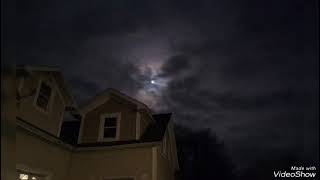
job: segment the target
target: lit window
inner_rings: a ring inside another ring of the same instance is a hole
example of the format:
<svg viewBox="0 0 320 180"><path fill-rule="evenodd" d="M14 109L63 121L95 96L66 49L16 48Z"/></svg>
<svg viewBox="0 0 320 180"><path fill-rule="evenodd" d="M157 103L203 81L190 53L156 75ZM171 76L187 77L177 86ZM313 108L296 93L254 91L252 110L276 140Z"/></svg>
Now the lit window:
<svg viewBox="0 0 320 180"><path fill-rule="evenodd" d="M52 93L52 91L51 87L46 84L43 82L41 82L41 83L38 95L37 100L36 102L37 106L46 111L48 110L49 101Z"/></svg>
<svg viewBox="0 0 320 180"><path fill-rule="evenodd" d="M46 178L44 177L46 176L37 174L25 172L21 173L21 171L17 171L19 172L19 179L17 180L43 180Z"/></svg>
<svg viewBox="0 0 320 180"><path fill-rule="evenodd" d="M26 174L20 174L19 177L20 180L28 180L28 175Z"/></svg>

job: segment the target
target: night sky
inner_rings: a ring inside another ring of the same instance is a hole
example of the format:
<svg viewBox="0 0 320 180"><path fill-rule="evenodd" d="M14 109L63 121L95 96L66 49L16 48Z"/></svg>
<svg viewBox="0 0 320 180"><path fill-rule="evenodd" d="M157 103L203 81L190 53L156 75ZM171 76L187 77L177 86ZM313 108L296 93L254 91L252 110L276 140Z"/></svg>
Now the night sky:
<svg viewBox="0 0 320 180"><path fill-rule="evenodd" d="M60 66L72 92L80 104L108 87L115 88L146 103L156 112L173 112L175 123L195 129L208 128L223 141L235 162L241 166L267 154L292 153L309 162L317 161L319 157L319 74L317 0L289 0L200 0L196 1L186 0L165 0L161 1L139 0L67 0L48 1L44 0L17 0L15 24L11 31L15 33L11 48L7 49L18 64L34 64Z"/></svg>

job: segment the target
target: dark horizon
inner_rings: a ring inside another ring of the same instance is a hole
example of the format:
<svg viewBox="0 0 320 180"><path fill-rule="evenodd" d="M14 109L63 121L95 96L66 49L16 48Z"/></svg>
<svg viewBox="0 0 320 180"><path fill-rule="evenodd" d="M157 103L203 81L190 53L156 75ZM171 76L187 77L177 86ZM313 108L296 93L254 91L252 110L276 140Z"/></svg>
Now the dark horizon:
<svg viewBox="0 0 320 180"><path fill-rule="evenodd" d="M14 9L7 9L4 23L7 36L3 42L6 55L3 63L31 64L59 66L79 104L107 88L115 88L147 104L156 112L173 112L176 124L198 132L207 129L224 143L227 152L238 168L254 167L257 160L268 158L272 159L287 154L297 157L302 164L319 164L319 81L318 2L314 0L310 1L252 1L248 0L182 1L178 0L155 2L145 0L137 1L72 1L42 1L38 0L24 1L16 0Z"/></svg>

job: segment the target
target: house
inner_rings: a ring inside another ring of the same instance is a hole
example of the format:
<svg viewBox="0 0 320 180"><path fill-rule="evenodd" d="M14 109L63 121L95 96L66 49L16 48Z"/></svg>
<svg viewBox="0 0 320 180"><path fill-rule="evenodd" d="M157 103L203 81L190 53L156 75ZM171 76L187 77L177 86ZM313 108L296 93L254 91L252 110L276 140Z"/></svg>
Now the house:
<svg viewBox="0 0 320 180"><path fill-rule="evenodd" d="M41 180L171 180L175 179L175 174L179 169L173 123L172 114L154 114L147 105L114 89L108 89L93 98L83 106L78 107L63 78L58 68L42 66L18 66L16 70L16 153L16 179ZM73 117L72 121L64 121L66 117Z"/></svg>

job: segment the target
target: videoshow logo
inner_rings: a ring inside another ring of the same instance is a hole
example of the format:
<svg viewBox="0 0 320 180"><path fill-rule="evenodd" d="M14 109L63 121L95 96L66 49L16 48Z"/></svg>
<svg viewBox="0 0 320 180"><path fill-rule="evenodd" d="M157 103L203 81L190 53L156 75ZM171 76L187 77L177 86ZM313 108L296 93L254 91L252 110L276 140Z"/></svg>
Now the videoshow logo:
<svg viewBox="0 0 320 180"><path fill-rule="evenodd" d="M316 176L316 172L313 171L316 171L316 167L315 166L307 167L306 168L301 166L300 167L296 166L291 166L290 172L284 171L273 171L275 179L276 178L315 178Z"/></svg>

